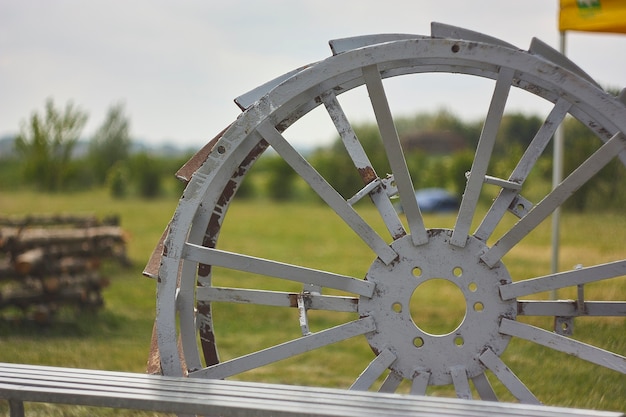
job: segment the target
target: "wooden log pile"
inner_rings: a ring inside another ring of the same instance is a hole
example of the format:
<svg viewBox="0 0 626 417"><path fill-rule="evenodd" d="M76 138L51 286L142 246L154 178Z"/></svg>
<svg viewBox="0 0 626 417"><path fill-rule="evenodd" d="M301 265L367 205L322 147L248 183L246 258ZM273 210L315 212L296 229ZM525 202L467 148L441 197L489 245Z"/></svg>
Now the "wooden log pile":
<svg viewBox="0 0 626 417"><path fill-rule="evenodd" d="M119 225L119 219L115 217L99 220L94 216L55 215L51 216L10 217L0 216L0 315L4 318L27 318L42 322L51 322L60 308L71 307L75 313L86 310L96 311L104 305L102 291L108 284L108 280L102 276L100 269L103 261L112 260L124 266L130 265L126 252L126 235Z"/></svg>

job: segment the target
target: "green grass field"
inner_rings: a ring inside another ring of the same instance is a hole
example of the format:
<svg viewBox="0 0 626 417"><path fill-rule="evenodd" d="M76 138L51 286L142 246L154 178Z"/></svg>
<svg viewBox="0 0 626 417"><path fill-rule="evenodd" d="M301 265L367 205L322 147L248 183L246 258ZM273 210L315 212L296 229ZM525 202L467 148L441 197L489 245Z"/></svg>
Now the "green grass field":
<svg viewBox="0 0 626 417"><path fill-rule="evenodd" d="M141 271L177 204L177 198L152 200L111 200L104 190L58 196L26 191L0 194L0 214L62 213L119 214L130 237L128 249L134 267L127 269L112 265L104 270L112 281L105 293L105 308L93 316L69 317L51 326L42 327L26 323L17 325L0 321L0 361L140 372L145 370L155 309L155 282L142 276ZM277 204L260 201L242 201L231 206L220 239L220 248L361 277L373 261L371 252L321 205ZM573 407L626 411L626 376L515 338L502 357L520 378L545 404ZM242 377L255 380L341 387L348 387L374 356L364 339L355 339L251 372ZM272 309L228 304L215 306L216 328L221 357L225 359L294 337L299 331L296 311L292 309ZM570 270L575 264L591 265L623 258L626 239L626 218L620 214L603 213L592 215L564 214L562 221L561 268ZM523 241L522 245L504 259L511 276L525 278L549 273L550 264L550 224L545 224ZM626 351L625 318L582 318L576 320L574 337L623 355ZM139 413L57 406L28 404L27 415L152 415ZM623 300L626 294L624 277L586 286L586 299ZM450 326L449 294L434 290L428 297L432 302L422 314L442 320L432 326ZM310 320L313 331L343 322L349 315L315 312ZM446 216L426 216L427 227L451 227L455 218ZM230 271L215 271L219 285L235 285L240 276ZM269 288L298 289L283 282L251 277ZM549 330L551 319L522 319ZM431 395L453 395L453 387L431 389ZM376 224L376 213L368 208L361 208L361 214ZM558 293L561 298L575 298L575 288ZM503 388L495 387L502 400L513 400ZM6 412L6 404L0 404L0 412Z"/></svg>

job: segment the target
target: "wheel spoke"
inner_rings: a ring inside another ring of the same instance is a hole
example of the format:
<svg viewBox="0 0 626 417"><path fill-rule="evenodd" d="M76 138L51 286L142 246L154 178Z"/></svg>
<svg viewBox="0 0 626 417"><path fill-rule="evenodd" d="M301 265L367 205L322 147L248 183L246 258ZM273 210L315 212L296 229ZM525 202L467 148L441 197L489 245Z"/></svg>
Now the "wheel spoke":
<svg viewBox="0 0 626 417"><path fill-rule="evenodd" d="M500 293L503 300L509 300L515 298L546 291L558 289L570 286L574 286L616 277L626 275L626 260L618 261L570 271L558 273L540 277L525 280L500 286Z"/></svg>
<svg viewBox="0 0 626 417"><path fill-rule="evenodd" d="M537 399L501 359L490 349L486 349L479 357L479 359L502 383L520 402L532 404L541 404Z"/></svg>
<svg viewBox="0 0 626 417"><path fill-rule="evenodd" d="M189 243L185 243L182 257L196 262L247 272L310 284L315 284L321 286L350 292L368 297L372 295L375 284L370 282L346 276L284 263L206 247Z"/></svg>
<svg viewBox="0 0 626 417"><path fill-rule="evenodd" d="M224 302L248 304L284 307L297 307L297 297L303 295L299 293L294 293L274 291L232 288L216 287L198 287L196 296L198 300L205 300L213 302ZM356 312L357 308L358 298L315 294L304 294L303 296L307 303L307 309L346 312Z"/></svg>
<svg viewBox="0 0 626 417"><path fill-rule="evenodd" d="M469 175L454 228L450 243L460 247L465 246L478 201L491 156L509 92L515 71L504 67L499 74L487 115L479 140L474 159Z"/></svg>
<svg viewBox="0 0 626 417"><path fill-rule="evenodd" d="M403 377L397 373L392 371L386 378L379 390L379 392L390 393L395 392L398 387L403 380Z"/></svg>
<svg viewBox="0 0 626 417"><path fill-rule="evenodd" d="M406 216L414 245L419 245L427 243L428 239L422 216L415 198L415 192L398 136L377 65L363 67L363 75L370 98L391 169L397 185L403 208Z"/></svg>
<svg viewBox="0 0 626 417"><path fill-rule="evenodd" d="M480 373L472 379L474 385L481 399L485 401L499 401L485 373Z"/></svg>
<svg viewBox="0 0 626 417"><path fill-rule="evenodd" d="M504 334L521 338L550 348L565 353L575 356L595 364L626 374L626 357L557 334L526 324L507 319L503 319L500 326L500 332Z"/></svg>
<svg viewBox="0 0 626 417"><path fill-rule="evenodd" d="M240 357L211 366L189 374L190 377L201 377L217 379L222 379L273 363L293 356L370 332L375 330L375 324L372 318L363 318L312 334Z"/></svg>
<svg viewBox="0 0 626 417"><path fill-rule="evenodd" d="M416 395L425 395L430 377L431 373L426 370L417 370L414 375L411 387L411 394Z"/></svg>
<svg viewBox="0 0 626 417"><path fill-rule="evenodd" d="M360 237L376 254L381 260L387 264L394 260L398 256L389 246L358 214L334 188L328 183L276 129L272 124L267 121L258 126L257 130L283 158L311 187Z"/></svg>
<svg viewBox="0 0 626 417"><path fill-rule="evenodd" d="M471 391L467 375L466 368L463 366L455 366L450 369L450 373L452 378L456 393L458 398L467 399L472 399Z"/></svg>
<svg viewBox="0 0 626 417"><path fill-rule="evenodd" d="M585 301L581 305L579 300L561 300L559 301L518 301L518 315L537 316L572 317L581 316L601 316L605 317L616 316L626 316L626 302L607 302Z"/></svg>
<svg viewBox="0 0 626 417"><path fill-rule="evenodd" d="M557 102L541 127L529 145L524 154L511 174L509 180L519 184L523 184L530 172L545 149L551 138L571 107L570 103L561 98ZM502 218L515 199L519 194L519 190L515 190L508 188L503 188L493 203L489 211L485 216L481 224L473 235L483 241L487 241Z"/></svg>
<svg viewBox="0 0 626 417"><path fill-rule="evenodd" d="M330 116L349 154L363 181L367 185L374 181L378 180L379 185L369 192L370 197L382 216L386 226L394 240L407 234L390 200L382 188L382 184L374 169L372 164L365 152L334 93L331 91L321 97Z"/></svg>
<svg viewBox="0 0 626 417"><path fill-rule="evenodd" d="M396 359L396 355L388 349L384 349L376 357L359 376L349 389L352 390L360 390L364 391L369 389L374 383L388 368Z"/></svg>
<svg viewBox="0 0 626 417"><path fill-rule="evenodd" d="M504 235L493 246L481 259L488 265L492 267L514 246L546 218L572 194L583 185L617 155L626 148L626 136L620 132L615 135L585 161L562 182L556 187L539 203Z"/></svg>

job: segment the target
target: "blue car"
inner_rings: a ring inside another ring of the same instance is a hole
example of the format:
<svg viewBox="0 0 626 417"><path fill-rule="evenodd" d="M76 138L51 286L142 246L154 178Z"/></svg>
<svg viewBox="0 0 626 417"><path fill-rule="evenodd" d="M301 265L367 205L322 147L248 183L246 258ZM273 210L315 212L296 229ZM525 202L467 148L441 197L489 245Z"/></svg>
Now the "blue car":
<svg viewBox="0 0 626 417"><path fill-rule="evenodd" d="M444 189L438 188L428 188L424 189L416 190L415 196L421 211L425 213L448 212L458 210L460 202L458 197Z"/></svg>
<svg viewBox="0 0 626 417"><path fill-rule="evenodd" d="M442 188L426 188L415 191L415 196L420 208L421 212L426 213L443 213L457 211L460 205L460 201L457 196ZM398 205L398 211L403 212L402 207Z"/></svg>

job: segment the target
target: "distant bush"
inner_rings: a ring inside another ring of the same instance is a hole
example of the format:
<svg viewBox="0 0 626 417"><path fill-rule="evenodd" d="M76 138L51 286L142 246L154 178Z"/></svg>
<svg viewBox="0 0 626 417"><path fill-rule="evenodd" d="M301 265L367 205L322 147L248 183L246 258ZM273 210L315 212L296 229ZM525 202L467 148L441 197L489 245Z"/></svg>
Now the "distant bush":
<svg viewBox="0 0 626 417"><path fill-rule="evenodd" d="M269 178L267 182L267 194L272 200L279 201L285 201L295 197L295 188L294 183L297 176L291 167L279 156L270 156L266 162L266 167L269 171Z"/></svg>
<svg viewBox="0 0 626 417"><path fill-rule="evenodd" d="M119 162L112 166L109 170L107 175L106 184L111 196L115 198L122 198L127 196L128 192L130 176L129 171L125 163Z"/></svg>
<svg viewBox="0 0 626 417"><path fill-rule="evenodd" d="M160 169L159 161L145 152L134 155L131 159L130 164L131 177L136 185L139 196L146 198L154 198L160 195L162 190L162 182L163 174Z"/></svg>

